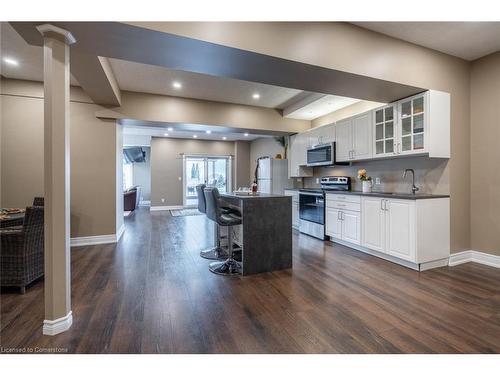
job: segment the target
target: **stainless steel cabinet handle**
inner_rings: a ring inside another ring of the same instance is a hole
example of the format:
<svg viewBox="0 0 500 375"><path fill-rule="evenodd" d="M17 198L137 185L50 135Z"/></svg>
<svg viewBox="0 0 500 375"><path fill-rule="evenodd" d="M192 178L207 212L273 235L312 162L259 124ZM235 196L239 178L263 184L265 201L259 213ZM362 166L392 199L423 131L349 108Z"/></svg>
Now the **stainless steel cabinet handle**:
<svg viewBox="0 0 500 375"><path fill-rule="evenodd" d="M383 205L384 199L381 199L380 202L380 209L383 210L384 210L384 206Z"/></svg>
<svg viewBox="0 0 500 375"><path fill-rule="evenodd" d="M338 211L337 219L340 220L341 220L340 215L340 213L342 212Z"/></svg>
<svg viewBox="0 0 500 375"><path fill-rule="evenodd" d="M342 210L341 213L342 221L346 220L345 219L345 214Z"/></svg>
<svg viewBox="0 0 500 375"><path fill-rule="evenodd" d="M384 202L384 210L387 211L388 211L387 204L388 200L385 199Z"/></svg>
<svg viewBox="0 0 500 375"><path fill-rule="evenodd" d="M355 150L352 150L352 159L355 159Z"/></svg>

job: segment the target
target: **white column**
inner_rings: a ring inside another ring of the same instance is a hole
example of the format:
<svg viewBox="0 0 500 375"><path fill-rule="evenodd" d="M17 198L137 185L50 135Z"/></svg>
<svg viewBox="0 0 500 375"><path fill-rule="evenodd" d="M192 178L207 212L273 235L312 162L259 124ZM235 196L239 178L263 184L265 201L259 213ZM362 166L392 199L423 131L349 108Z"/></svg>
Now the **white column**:
<svg viewBox="0 0 500 375"><path fill-rule="evenodd" d="M44 39L44 150L45 242L45 318L43 326L43 333L47 335L55 335L69 329L72 323L70 269L70 180L69 107L70 83L69 68L70 64L69 45L75 42L74 37L67 31L49 24L45 24L37 27Z"/></svg>

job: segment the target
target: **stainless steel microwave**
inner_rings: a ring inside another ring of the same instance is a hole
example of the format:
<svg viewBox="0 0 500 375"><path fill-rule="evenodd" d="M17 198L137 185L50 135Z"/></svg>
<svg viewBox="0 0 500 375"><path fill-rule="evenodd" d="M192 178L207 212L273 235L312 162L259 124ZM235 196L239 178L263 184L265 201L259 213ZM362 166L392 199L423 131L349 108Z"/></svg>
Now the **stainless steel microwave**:
<svg viewBox="0 0 500 375"><path fill-rule="evenodd" d="M307 149L307 166L329 166L335 164L335 142L331 142L333 143L328 143L315 145Z"/></svg>

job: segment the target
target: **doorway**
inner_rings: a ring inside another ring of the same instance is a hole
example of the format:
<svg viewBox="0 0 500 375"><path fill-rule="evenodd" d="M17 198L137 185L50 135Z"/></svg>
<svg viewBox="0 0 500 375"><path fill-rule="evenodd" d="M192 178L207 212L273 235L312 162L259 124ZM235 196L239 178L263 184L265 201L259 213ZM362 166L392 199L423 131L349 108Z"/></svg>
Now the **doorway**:
<svg viewBox="0 0 500 375"><path fill-rule="evenodd" d="M197 206L198 203L196 190L196 186L200 184L205 184L209 186L218 188L220 193L224 193L229 191L231 184L231 156L185 156L183 166L184 181L183 192L183 205L189 207Z"/></svg>

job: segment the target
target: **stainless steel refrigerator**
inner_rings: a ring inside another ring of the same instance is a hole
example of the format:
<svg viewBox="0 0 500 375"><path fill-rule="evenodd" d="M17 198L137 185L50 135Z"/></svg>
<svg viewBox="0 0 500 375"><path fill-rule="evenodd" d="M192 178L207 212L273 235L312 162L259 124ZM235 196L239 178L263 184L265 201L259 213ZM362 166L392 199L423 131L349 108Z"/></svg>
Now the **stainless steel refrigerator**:
<svg viewBox="0 0 500 375"><path fill-rule="evenodd" d="M258 191L262 193L283 195L286 188L293 188L293 181L288 178L288 161L282 159L264 158L258 160L258 166L257 179Z"/></svg>

